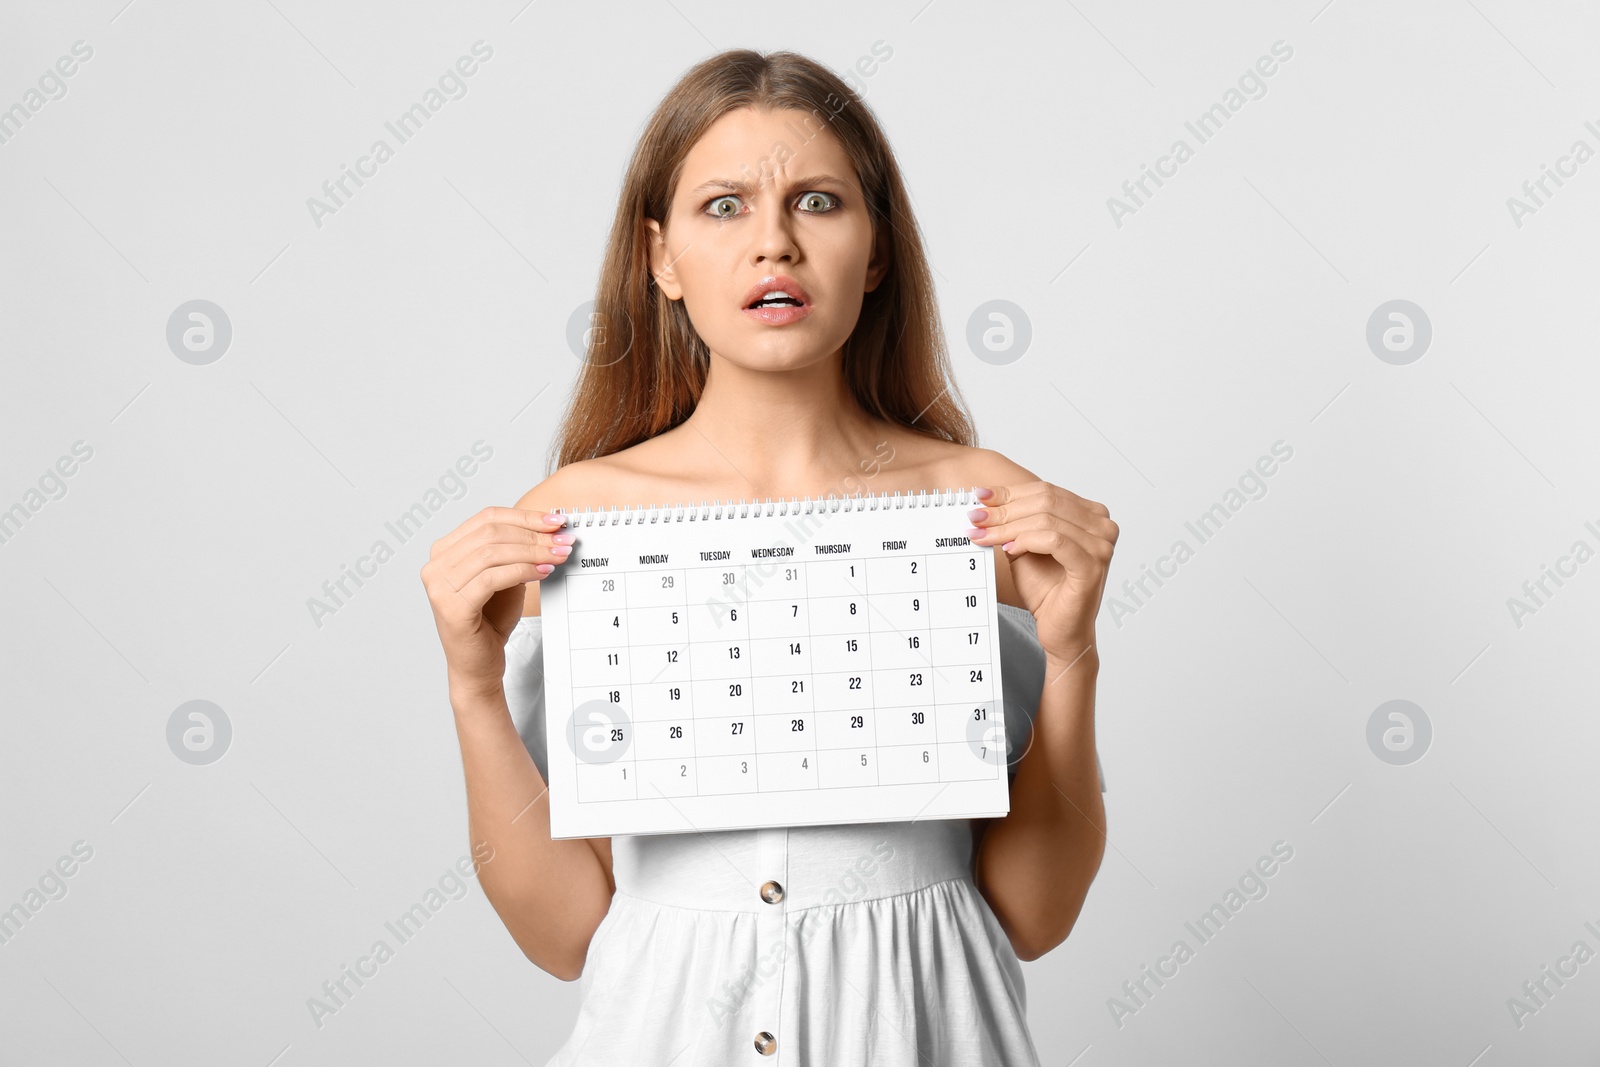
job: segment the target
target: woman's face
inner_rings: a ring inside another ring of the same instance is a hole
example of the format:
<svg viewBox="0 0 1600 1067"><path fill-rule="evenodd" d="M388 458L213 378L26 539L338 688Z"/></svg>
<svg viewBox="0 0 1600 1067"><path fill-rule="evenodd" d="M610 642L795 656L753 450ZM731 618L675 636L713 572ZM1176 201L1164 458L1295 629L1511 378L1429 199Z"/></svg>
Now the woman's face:
<svg viewBox="0 0 1600 1067"><path fill-rule="evenodd" d="M837 353L856 325L865 293L876 288L888 268L887 242L877 242L853 164L833 134L815 115L793 110L767 112L741 108L717 120L688 153L664 228L655 220L645 220L652 233L651 267L657 283L668 299L682 299L696 331L716 355L752 369L791 370L810 365ZM803 304L797 309L749 310L749 304L769 291L782 291Z"/></svg>

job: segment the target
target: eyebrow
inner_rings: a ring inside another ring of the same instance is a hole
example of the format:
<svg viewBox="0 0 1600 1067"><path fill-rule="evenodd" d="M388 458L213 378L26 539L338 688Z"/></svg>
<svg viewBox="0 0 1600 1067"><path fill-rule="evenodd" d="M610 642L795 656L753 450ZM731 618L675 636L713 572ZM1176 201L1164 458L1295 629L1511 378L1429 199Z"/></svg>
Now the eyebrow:
<svg viewBox="0 0 1600 1067"><path fill-rule="evenodd" d="M756 187L753 183L738 180L723 178L714 178L693 189L690 195L696 195L716 189L723 189L743 194L751 193ZM796 178L789 182L790 188L832 184L845 188L849 187L848 183L837 177L823 174Z"/></svg>

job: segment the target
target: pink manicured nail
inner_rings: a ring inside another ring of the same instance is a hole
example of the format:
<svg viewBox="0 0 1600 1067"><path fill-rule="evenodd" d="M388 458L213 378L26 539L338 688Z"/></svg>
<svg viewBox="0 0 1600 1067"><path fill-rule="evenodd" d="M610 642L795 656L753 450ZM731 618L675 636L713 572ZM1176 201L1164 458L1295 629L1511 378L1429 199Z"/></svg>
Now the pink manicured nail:
<svg viewBox="0 0 1600 1067"><path fill-rule="evenodd" d="M978 540L988 535L988 531L983 530L975 527L971 527L965 532L965 536L970 540Z"/></svg>
<svg viewBox="0 0 1600 1067"><path fill-rule="evenodd" d="M975 496L981 500L987 500L994 495L994 490L986 487L979 487L975 489Z"/></svg>
<svg viewBox="0 0 1600 1067"><path fill-rule="evenodd" d="M988 516L988 511L984 508L976 508L969 512L969 519L975 523L985 520Z"/></svg>

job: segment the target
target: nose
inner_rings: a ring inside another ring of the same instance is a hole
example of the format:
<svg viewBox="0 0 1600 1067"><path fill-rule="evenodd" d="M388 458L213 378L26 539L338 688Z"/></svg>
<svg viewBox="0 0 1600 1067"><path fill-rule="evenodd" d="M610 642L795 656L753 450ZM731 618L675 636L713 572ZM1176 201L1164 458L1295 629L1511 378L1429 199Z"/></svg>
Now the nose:
<svg viewBox="0 0 1600 1067"><path fill-rule="evenodd" d="M757 211L751 257L754 264L786 262L791 263L797 259L799 251L792 220L787 210L786 205L776 200L775 196L769 195L763 198L762 210Z"/></svg>

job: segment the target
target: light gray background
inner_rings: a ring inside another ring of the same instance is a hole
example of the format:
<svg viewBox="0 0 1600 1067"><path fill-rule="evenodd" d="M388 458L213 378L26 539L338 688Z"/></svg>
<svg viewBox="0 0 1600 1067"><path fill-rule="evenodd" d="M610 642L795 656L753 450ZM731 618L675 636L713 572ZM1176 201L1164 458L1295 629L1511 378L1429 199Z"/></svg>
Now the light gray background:
<svg viewBox="0 0 1600 1067"><path fill-rule="evenodd" d="M1031 1023L1047 1064L1592 1064L1600 1054L1600 961L1590 961L1519 1028L1506 1003L1600 924L1594 653L1600 562L1589 561L1518 627L1507 603L1578 540L1600 548L1593 321L1600 160L1590 160L1519 227L1506 202L1600 123L1596 10L1571 2L965 5L952 2L738 8L690 0L597 5L114 1L6 7L0 17L0 107L12 106L80 39L94 54L0 151L1 509L15 506L80 439L94 454L0 549L4 742L0 752L0 909L18 903L78 840L94 853L0 953L0 1060L21 1064L542 1063L572 1026L577 992L524 960L474 883L319 1029L305 1004L467 853L463 788L440 651L417 573L432 541L486 504L509 504L536 481L577 363L563 338L592 287L625 160L650 109L689 64L725 47L794 48L844 71L885 46L893 53L857 80L891 135L927 236L958 375L987 446L1109 507L1122 530L1102 618L1098 722L1112 844L1072 938L1026 971ZM495 52L455 98L320 229L305 205L479 38ZM1158 958L1278 840L1295 853L1224 929L1119 1028L1107 1002ZM336 614L315 625L306 605L481 439L494 455ZM1415 701L1433 724L1431 750L1407 767L1382 762L1367 745L1367 719L1390 699ZM191 767L168 750L168 717L195 698L224 708L234 737L219 763ZM221 360L195 367L168 349L167 318L194 298L223 307L234 336ZM1395 298L1424 308L1434 339L1419 361L1391 366L1366 344L1368 316ZM965 343L971 316L990 300L1012 301L1029 319L1031 347L999 366ZM1185 529L1281 439L1294 454L1206 545ZM1294 54L1207 144L1184 130L1281 39ZM1182 136L1196 155L1119 228L1106 201ZM1113 621L1109 599L1184 538L1197 552L1140 610Z"/></svg>

